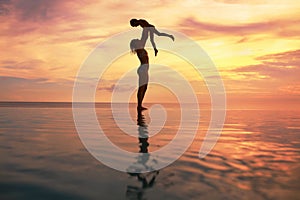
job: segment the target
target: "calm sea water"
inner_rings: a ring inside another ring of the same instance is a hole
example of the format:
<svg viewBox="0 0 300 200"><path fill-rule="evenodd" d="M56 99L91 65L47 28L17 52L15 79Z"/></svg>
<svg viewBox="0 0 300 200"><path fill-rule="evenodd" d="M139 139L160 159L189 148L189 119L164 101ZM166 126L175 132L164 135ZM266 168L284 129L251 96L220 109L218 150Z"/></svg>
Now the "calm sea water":
<svg viewBox="0 0 300 200"><path fill-rule="evenodd" d="M300 112L293 110L228 110L226 120L222 134L212 152L203 159L199 159L198 152L203 136L206 132L209 122L210 114L208 110L201 111L201 118L198 133L192 145L181 158L169 166L158 171L142 174L129 174L112 169L100 163L87 151L81 142L75 128L72 115L72 109L68 103L13 103L0 103L0 137L1 141L0 190L0 199L150 199L252 199L300 199ZM114 124L109 104L98 104L96 110L99 121L105 132L111 141L123 149L134 152L141 150L139 139L126 135ZM165 105L168 114L168 118L164 128L156 135L148 139L146 147L149 152L159 149L170 142L176 133L180 120L180 114L177 106L170 104ZM136 120L134 104L130 108L132 119ZM145 123L149 125L150 119L146 110L145 115ZM138 125L132 129L138 132Z"/></svg>

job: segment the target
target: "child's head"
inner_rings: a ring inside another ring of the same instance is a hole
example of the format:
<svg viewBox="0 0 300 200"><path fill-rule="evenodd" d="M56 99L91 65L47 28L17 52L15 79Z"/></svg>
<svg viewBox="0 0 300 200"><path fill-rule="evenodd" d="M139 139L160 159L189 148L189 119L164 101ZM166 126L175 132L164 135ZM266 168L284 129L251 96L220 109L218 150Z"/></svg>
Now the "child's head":
<svg viewBox="0 0 300 200"><path fill-rule="evenodd" d="M137 27L139 24L137 19L132 19L131 18L130 23L132 27Z"/></svg>

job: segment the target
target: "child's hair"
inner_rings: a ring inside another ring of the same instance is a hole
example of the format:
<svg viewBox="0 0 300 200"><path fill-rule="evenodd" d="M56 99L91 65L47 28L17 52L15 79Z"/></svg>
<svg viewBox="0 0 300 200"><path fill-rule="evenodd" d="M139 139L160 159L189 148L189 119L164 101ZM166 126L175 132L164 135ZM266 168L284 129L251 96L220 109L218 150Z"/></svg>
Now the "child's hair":
<svg viewBox="0 0 300 200"><path fill-rule="evenodd" d="M130 25L133 26L133 27L138 26L138 20L136 19L131 19L130 21Z"/></svg>
<svg viewBox="0 0 300 200"><path fill-rule="evenodd" d="M138 46L139 40L137 39L132 39L130 43L130 46L131 52L135 54L138 48Z"/></svg>

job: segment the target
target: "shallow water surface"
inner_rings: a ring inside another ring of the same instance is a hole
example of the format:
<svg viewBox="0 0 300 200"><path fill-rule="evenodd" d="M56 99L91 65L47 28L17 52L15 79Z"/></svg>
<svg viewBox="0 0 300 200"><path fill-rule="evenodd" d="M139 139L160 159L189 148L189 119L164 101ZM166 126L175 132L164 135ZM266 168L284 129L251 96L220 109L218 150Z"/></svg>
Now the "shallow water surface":
<svg viewBox="0 0 300 200"><path fill-rule="evenodd" d="M81 142L75 128L72 115L72 109L69 104L56 103L24 104L20 103L10 104L2 103L0 107L0 130L1 148L0 183L1 199L198 199L299 199L300 193L300 112L292 110L283 111L271 110L228 110L226 120L222 134L212 152L203 159L199 159L198 152L209 123L210 115L208 110L201 111L201 117L197 134L195 140L189 148L179 159L169 166L158 171L141 174L130 174L112 169L100 163L87 151ZM98 104L96 110L99 122L108 138L116 145L125 150L133 152L146 151L153 152L168 144L176 135L180 121L180 114L176 107L171 104L165 106L168 114L166 123L161 131L154 136L143 140L123 133L114 122L109 104ZM151 121L147 110L144 114L147 131L154 127L149 126ZM129 127L137 137L139 133L139 125ZM136 121L134 105L130 105L131 118ZM109 155L109 150L104 152Z"/></svg>

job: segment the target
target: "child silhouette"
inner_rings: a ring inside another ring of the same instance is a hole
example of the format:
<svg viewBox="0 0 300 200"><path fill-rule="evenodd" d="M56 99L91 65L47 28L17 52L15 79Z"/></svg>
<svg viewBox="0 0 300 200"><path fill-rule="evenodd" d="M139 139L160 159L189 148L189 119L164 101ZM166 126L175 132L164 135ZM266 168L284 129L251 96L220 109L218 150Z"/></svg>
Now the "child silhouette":
<svg viewBox="0 0 300 200"><path fill-rule="evenodd" d="M174 36L166 33L162 33L157 30L154 25L148 23L146 20L142 19L131 19L130 22L131 26L134 27L141 26L143 29L142 37L146 37L146 35L150 34L150 40L155 52L155 56L157 56L158 50L156 49L156 45L154 41L154 34L156 34L158 36L163 36L171 38L174 42L175 39Z"/></svg>

